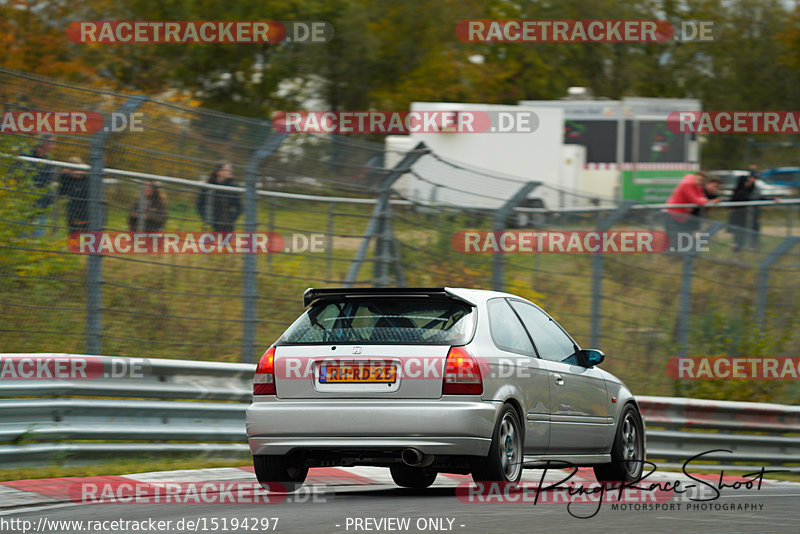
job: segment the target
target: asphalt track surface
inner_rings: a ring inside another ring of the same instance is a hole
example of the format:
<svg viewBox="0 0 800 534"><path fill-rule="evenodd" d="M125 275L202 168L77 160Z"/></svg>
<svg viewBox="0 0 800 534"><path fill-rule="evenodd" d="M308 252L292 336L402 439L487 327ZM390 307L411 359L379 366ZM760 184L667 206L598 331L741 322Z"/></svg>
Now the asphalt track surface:
<svg viewBox="0 0 800 534"><path fill-rule="evenodd" d="M467 502L469 478L439 475L435 485L425 490L403 489L393 485L386 469L370 468L315 470L299 495L282 497L276 504L81 504L67 500L32 505L19 498L12 508L0 501L0 533L14 534L26 532L21 525L29 520L29 532L66 534L91 532L114 533L138 532L291 533L403 532L508 533L548 532L613 533L686 532L711 533L800 533L800 484L765 479L761 487L722 488L717 499L706 502L689 501L687 497L708 497L714 495L708 487L699 484L702 494L689 492L681 497L670 494L669 501L654 509L644 509L643 503L629 502L626 510L609 503L584 502L568 506L565 502L530 502L531 491L526 502ZM131 475L140 481L160 481L173 480L254 482L251 471L243 469L220 469ZM662 485L669 481L693 482L682 474L659 472L649 479ZM111 524L115 520L138 521L144 523L136 530ZM528 470L524 480L528 483L538 483L541 470ZM53 522L63 521L84 521L80 529ZM564 472L555 471L548 474L546 482L561 478ZM582 469L577 478L589 481L592 473ZM88 521L105 521L104 528L92 528ZM717 485L716 476L704 478L708 484ZM157 521L172 521L166 528L159 528ZM727 485L741 479L725 477ZM517 493L518 501L526 499ZM400 522L388 521L399 517Z"/></svg>

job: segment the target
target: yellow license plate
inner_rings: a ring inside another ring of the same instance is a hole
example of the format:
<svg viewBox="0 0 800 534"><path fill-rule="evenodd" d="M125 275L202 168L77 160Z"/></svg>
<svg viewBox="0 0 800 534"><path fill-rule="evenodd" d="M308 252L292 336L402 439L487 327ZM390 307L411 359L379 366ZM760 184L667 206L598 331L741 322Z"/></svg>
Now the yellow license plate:
<svg viewBox="0 0 800 534"><path fill-rule="evenodd" d="M380 366L372 365L343 364L339 365L324 365L320 367L319 380L320 383L394 383L396 379L396 369L394 365L386 365Z"/></svg>

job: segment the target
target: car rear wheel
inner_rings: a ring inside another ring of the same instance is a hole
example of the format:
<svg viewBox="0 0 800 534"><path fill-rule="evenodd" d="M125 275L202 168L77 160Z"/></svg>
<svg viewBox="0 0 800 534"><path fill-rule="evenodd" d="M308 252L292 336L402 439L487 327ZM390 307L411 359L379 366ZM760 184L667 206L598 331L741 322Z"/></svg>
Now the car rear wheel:
<svg viewBox="0 0 800 534"><path fill-rule="evenodd" d="M431 486L437 478L438 472L426 468L403 466L394 466L390 467L390 472L393 480L398 486L411 488L422 489Z"/></svg>
<svg viewBox="0 0 800 534"><path fill-rule="evenodd" d="M473 469L472 478L476 481L491 481L518 482L522 475L523 447L523 437L518 415L512 406L505 404L495 427L491 446L488 456L480 461Z"/></svg>
<svg viewBox="0 0 800 534"><path fill-rule="evenodd" d="M308 467L292 463L286 456L260 455L253 457L254 468L257 479L262 484L269 484L271 491L280 491L292 492L297 491L303 484L306 478L308 471Z"/></svg>
<svg viewBox="0 0 800 534"><path fill-rule="evenodd" d="M612 463L594 466L593 470L598 481L605 482L623 482L636 481L641 478L645 459L644 440L644 431L641 417L637 409L629 403L623 410L620 418L611 452Z"/></svg>

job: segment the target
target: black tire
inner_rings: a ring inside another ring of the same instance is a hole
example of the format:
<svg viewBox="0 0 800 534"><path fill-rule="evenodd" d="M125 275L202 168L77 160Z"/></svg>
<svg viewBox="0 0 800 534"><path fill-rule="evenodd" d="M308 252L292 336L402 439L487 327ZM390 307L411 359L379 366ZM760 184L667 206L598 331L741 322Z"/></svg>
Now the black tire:
<svg viewBox="0 0 800 534"><path fill-rule="evenodd" d="M259 455L253 457L254 468L257 479L262 484L270 484L269 490L279 492L285 492L289 493L297 491L303 484L307 476L308 468L291 462L284 456Z"/></svg>
<svg viewBox="0 0 800 534"><path fill-rule="evenodd" d="M627 404L623 409L617 427L614 441L611 451L611 463L594 466L593 469L598 482L627 482L636 481L641 478L645 459L644 436L644 430L641 416L633 404Z"/></svg>
<svg viewBox="0 0 800 534"><path fill-rule="evenodd" d="M506 404L501 411L493 433L492 443L487 457L480 459L473 468L472 477L474 481L487 481L518 482L522 476L522 471L524 436L517 412L512 406Z"/></svg>
<svg viewBox="0 0 800 534"><path fill-rule="evenodd" d="M392 478L397 485L403 487L419 489L423 489L432 485L437 478L438 472L431 469L401 465L389 467Z"/></svg>

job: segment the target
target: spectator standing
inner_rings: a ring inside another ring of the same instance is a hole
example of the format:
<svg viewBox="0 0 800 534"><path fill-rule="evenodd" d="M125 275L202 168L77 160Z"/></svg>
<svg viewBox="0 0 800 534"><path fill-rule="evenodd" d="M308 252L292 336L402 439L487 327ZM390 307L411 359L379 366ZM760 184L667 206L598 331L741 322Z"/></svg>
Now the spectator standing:
<svg viewBox="0 0 800 534"><path fill-rule="evenodd" d="M204 188L197 200L197 209L204 221L212 226L214 232L234 232L235 223L242 211L240 192L218 190L210 188ZM232 165L226 161L217 165L211 173L208 180L208 184L236 187L233 177Z"/></svg>
<svg viewBox="0 0 800 534"><path fill-rule="evenodd" d="M66 168L59 174L59 195L67 196L67 221L70 233L86 231L88 227L89 211L89 180L87 171L79 168ZM83 165L82 160L77 157L69 157L68 162L78 165Z"/></svg>
<svg viewBox="0 0 800 534"><path fill-rule="evenodd" d="M731 230L734 236L734 251L741 251L743 247L747 246L749 240L752 245L757 246L760 227L760 215L758 206L745 206L731 209L729 222L732 226ZM751 168L750 174L739 178L731 199L734 202L743 202L763 199L757 183L758 175L756 170Z"/></svg>
<svg viewBox="0 0 800 534"><path fill-rule="evenodd" d="M720 197L719 190L722 182L722 178L715 176L708 176L703 183L703 192L709 201L716 199ZM706 210L706 207L696 207L691 210L691 215L695 217L703 217ZM700 222L698 218L697 223L699 227Z"/></svg>
<svg viewBox="0 0 800 534"><path fill-rule="evenodd" d="M666 218L665 226L671 245L675 247L679 233L693 233L699 229L700 219L691 212L695 209L699 209L704 206L720 202L721 196L710 200L707 196L703 185L709 185L714 195L719 186L719 181L708 177L703 171L692 174L687 174L675 188L667 201L667 205L696 204L697 208L685 207L665 208ZM717 184L712 187L712 183Z"/></svg>
<svg viewBox="0 0 800 534"><path fill-rule="evenodd" d="M168 218L168 211L166 194L156 182L152 180L146 180L138 197L136 202L132 208L128 220L129 231L133 232L142 231L148 233L161 232Z"/></svg>
<svg viewBox="0 0 800 534"><path fill-rule="evenodd" d="M33 232L33 237L40 237L44 235L47 222L48 209L53 203L56 198L56 192L51 188L57 172L54 167L43 162L37 162L18 160L9 171L20 170L31 182L38 194L33 205L34 216L32 217L37 227ZM45 134L40 137L39 142L31 151L20 155L32 158L48 159L55 146L52 134Z"/></svg>

